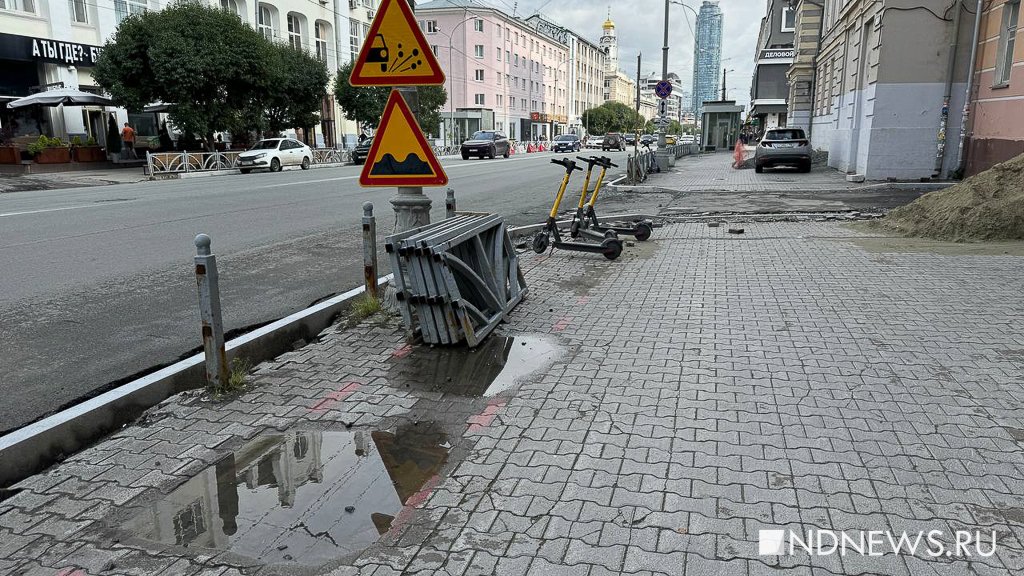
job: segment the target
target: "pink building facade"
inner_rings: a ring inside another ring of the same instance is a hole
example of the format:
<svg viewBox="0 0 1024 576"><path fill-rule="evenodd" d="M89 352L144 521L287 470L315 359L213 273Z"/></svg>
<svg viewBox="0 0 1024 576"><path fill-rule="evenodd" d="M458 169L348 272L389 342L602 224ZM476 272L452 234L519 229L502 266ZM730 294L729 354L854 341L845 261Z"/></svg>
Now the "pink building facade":
<svg viewBox="0 0 1024 576"><path fill-rule="evenodd" d="M445 72L449 102L441 112L443 140L459 143L477 130L493 129L502 131L510 138L518 140L548 139L570 131L569 104L569 76L572 70L569 46L539 33L524 22L494 9L469 0L437 0L416 6L416 16L428 42Z"/></svg>

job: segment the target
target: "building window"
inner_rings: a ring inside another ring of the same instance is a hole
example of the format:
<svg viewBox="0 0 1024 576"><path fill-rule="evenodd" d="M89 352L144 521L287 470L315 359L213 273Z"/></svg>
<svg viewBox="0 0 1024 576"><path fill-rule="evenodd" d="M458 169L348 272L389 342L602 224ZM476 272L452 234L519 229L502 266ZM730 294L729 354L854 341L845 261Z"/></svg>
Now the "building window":
<svg viewBox="0 0 1024 576"><path fill-rule="evenodd" d="M287 22L289 43L293 49L303 49L303 43L301 33L301 23L298 16L291 13L287 15Z"/></svg>
<svg viewBox="0 0 1024 576"><path fill-rule="evenodd" d="M474 20L474 30L478 32L483 32L484 30L484 21L481 19L478 19Z"/></svg>
<svg viewBox="0 0 1024 576"><path fill-rule="evenodd" d="M0 0L0 9L4 9L24 12L35 13L35 4L34 0Z"/></svg>
<svg viewBox="0 0 1024 576"><path fill-rule="evenodd" d="M485 105L485 95L483 94L475 94L474 97L474 101L475 105L477 105L481 106Z"/></svg>
<svg viewBox="0 0 1024 576"><path fill-rule="evenodd" d="M484 46L482 45L475 45L474 48L474 54L476 58L483 58L484 56Z"/></svg>
<svg viewBox="0 0 1024 576"><path fill-rule="evenodd" d="M1003 5L1003 16L999 42L994 82L996 86L1008 86L1012 73L1016 37L1019 27L1020 0L1011 0Z"/></svg>
<svg viewBox="0 0 1024 576"><path fill-rule="evenodd" d="M130 15L145 13L148 7L146 0L115 0L114 6L116 19L119 23L125 18ZM22 0L22 3L29 5L35 3L30 0Z"/></svg>
<svg viewBox="0 0 1024 576"><path fill-rule="evenodd" d="M360 33L360 23L355 20L350 20L350 53L353 61L357 58L359 53L361 44Z"/></svg>
<svg viewBox="0 0 1024 576"><path fill-rule="evenodd" d="M69 0L69 6L72 22L79 23L87 23L88 19L87 8L85 0Z"/></svg>
<svg viewBox="0 0 1024 576"><path fill-rule="evenodd" d="M475 81L479 81L480 82L484 81L484 70L482 69L476 69L474 73L474 77Z"/></svg>
<svg viewBox="0 0 1024 576"><path fill-rule="evenodd" d="M782 13L781 32L793 32L795 29L795 22L796 14L794 9L790 7L785 7Z"/></svg>
<svg viewBox="0 0 1024 576"><path fill-rule="evenodd" d="M502 75L499 71L497 74L496 72L496 82L498 86L501 86L502 80Z"/></svg>
<svg viewBox="0 0 1024 576"><path fill-rule="evenodd" d="M499 26L497 26L497 38L500 39L502 38L502 28L499 24Z"/></svg>
<svg viewBox="0 0 1024 576"><path fill-rule="evenodd" d="M258 25L259 31L267 40L273 40L275 33L271 11L269 7L265 5L260 5L258 13Z"/></svg>
<svg viewBox="0 0 1024 576"><path fill-rule="evenodd" d="M424 31L428 33L435 33L438 31L437 20L428 20L423 22L424 26L423 27Z"/></svg>
<svg viewBox="0 0 1024 576"><path fill-rule="evenodd" d="M434 55L437 56L439 48L438 45L431 45L431 49Z"/></svg>
<svg viewBox="0 0 1024 576"><path fill-rule="evenodd" d="M496 57L497 61L501 62L501 48L496 48Z"/></svg>
<svg viewBox="0 0 1024 576"><path fill-rule="evenodd" d="M324 62L328 62L328 50L330 34L328 24L322 21L318 21L315 25L315 33L316 53L318 58Z"/></svg>
<svg viewBox="0 0 1024 576"><path fill-rule="evenodd" d="M222 9L237 15L239 14L238 6L235 0L220 0L220 5Z"/></svg>

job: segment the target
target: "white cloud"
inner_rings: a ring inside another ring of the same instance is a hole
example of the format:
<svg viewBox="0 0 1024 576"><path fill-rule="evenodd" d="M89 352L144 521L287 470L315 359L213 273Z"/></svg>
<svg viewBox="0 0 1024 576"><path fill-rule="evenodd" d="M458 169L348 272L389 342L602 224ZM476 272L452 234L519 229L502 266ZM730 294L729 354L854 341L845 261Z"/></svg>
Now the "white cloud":
<svg viewBox="0 0 1024 576"><path fill-rule="evenodd" d="M620 69L635 75L637 54L643 53L642 72L660 74L662 67L662 45L664 37L664 3L660 0L618 0L614 2L592 0L489 0L493 5L509 13L516 7L518 16L528 16L538 11L554 21L595 42L599 39L610 5L612 18L615 23L619 40ZM728 98L736 100L749 108L750 88L754 66L755 48L761 22L766 10L766 2L755 0L719 0L724 16L723 47L723 67L735 70L727 76ZM688 89L692 77L694 16L688 9L672 4L670 8L669 29L669 71L678 74ZM685 0L686 4L699 11L702 0Z"/></svg>

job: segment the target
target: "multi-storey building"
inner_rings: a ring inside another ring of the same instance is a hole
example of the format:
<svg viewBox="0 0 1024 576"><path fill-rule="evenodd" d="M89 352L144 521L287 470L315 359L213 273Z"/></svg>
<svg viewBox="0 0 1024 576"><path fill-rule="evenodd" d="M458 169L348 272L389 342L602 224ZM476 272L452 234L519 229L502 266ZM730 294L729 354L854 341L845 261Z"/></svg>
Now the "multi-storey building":
<svg viewBox="0 0 1024 576"><path fill-rule="evenodd" d="M672 93L667 99L667 115L669 119L682 123L683 117L683 92L681 80L676 73L669 73L667 79L672 86ZM660 74L652 74L642 79L641 84L641 95L650 97L655 100L660 100L656 95L654 91L656 86L661 80Z"/></svg>
<svg viewBox="0 0 1024 576"><path fill-rule="evenodd" d="M795 57L794 38L796 11L787 0L768 0L766 14L762 20L755 56L756 65L752 80L750 116L754 118L758 127L763 130L787 125L789 87L787 79L787 73Z"/></svg>
<svg viewBox="0 0 1024 576"><path fill-rule="evenodd" d="M569 46L569 92L568 97L569 127L572 132L579 134L583 132L582 115L585 110L599 106L604 100L604 73L606 65L606 56L604 50L598 45L563 27L541 15L537 14L526 19L527 23L537 31L562 44Z"/></svg>
<svg viewBox="0 0 1024 576"><path fill-rule="evenodd" d="M0 94L0 100L10 100L57 85L89 91L102 92L92 78L92 70L106 41L112 36L120 22L129 15L164 8L170 0L6 0L0 3ZM231 11L268 38L300 47L323 59L332 75L339 65L351 59L361 46L378 0L208 0L209 4ZM41 110L0 110L0 125L15 126L16 134L37 134L93 136L101 143L105 141L107 113L115 114L118 125L130 120L141 138L156 135L158 118L155 114L114 108L67 106ZM355 124L345 122L328 88L321 109L321 124L309 133L298 135L311 144L332 146L356 142Z"/></svg>
<svg viewBox="0 0 1024 576"><path fill-rule="evenodd" d="M1024 50L1024 18L1020 0L996 0L986 4L979 41L975 80L977 90L973 96L973 108L970 118L970 141L966 151L966 171L969 176L1024 152Z"/></svg>
<svg viewBox="0 0 1024 576"><path fill-rule="evenodd" d="M693 74L693 105L696 117L701 119L704 101L717 101L719 96L723 23L723 14L717 0L704 0L699 10L696 23L694 57L695 64Z"/></svg>
<svg viewBox="0 0 1024 576"><path fill-rule="evenodd" d="M427 39L445 72L449 103L441 113L445 126L445 140L458 142L479 129L500 129L513 139L532 139L549 138L569 130L569 76L572 70L570 45L539 32L532 26L497 9L471 0L437 0L417 6L416 15Z"/></svg>
<svg viewBox="0 0 1024 576"><path fill-rule="evenodd" d="M632 107L636 106L636 82L633 77L619 69L617 36L615 25L611 19L610 10L608 17L602 26L603 33L600 39L600 45L606 56L604 74L604 101L616 101Z"/></svg>
<svg viewBox="0 0 1024 576"><path fill-rule="evenodd" d="M825 4L821 48L817 57L812 146L829 151L829 165L845 172L861 174L870 179L915 179L948 175L956 166L956 136L965 99L965 84L973 26L962 24L958 40L952 37L956 19L971 17L965 6L958 12L945 0L917 0L918 10L894 10L874 0L827 0ZM960 48L951 60L951 44ZM947 18L936 18L933 14L948 14Z"/></svg>

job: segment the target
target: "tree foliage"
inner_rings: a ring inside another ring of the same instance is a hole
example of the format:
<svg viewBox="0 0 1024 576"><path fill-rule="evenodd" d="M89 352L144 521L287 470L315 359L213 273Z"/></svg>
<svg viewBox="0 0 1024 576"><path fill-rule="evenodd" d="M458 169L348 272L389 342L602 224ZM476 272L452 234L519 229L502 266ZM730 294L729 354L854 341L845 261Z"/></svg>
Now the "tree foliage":
<svg viewBox="0 0 1024 576"><path fill-rule="evenodd" d="M328 80L328 73L323 63L304 52L270 42L230 12L196 2L179 2L159 11L130 16L123 21L106 45L94 71L94 78L109 93L116 103L130 110L139 110L150 102L169 103L168 113L172 123L185 134L199 134L210 151L214 148L213 132L232 130L279 130L289 127L305 127L314 124Z"/></svg>
<svg viewBox="0 0 1024 576"><path fill-rule="evenodd" d="M685 132L681 124L675 120L671 120L666 129L666 134L679 135L685 133L694 133L692 132ZM653 120L648 120L644 128L645 132L653 134L658 132L658 127Z"/></svg>
<svg viewBox="0 0 1024 576"><path fill-rule="evenodd" d="M337 102L344 112L346 118L358 122L361 126L377 127L379 123L392 87L354 87L348 82L354 63L347 63L338 70L334 89ZM440 125L440 111L447 102L447 91L441 86L420 86L417 90L419 103L418 110L413 110L422 129L428 133L438 133Z"/></svg>
<svg viewBox="0 0 1024 576"><path fill-rule="evenodd" d="M592 134L604 134L610 132L629 132L637 130L644 125L644 118L631 107L616 101L608 101L597 107L586 110L582 116L582 122Z"/></svg>

